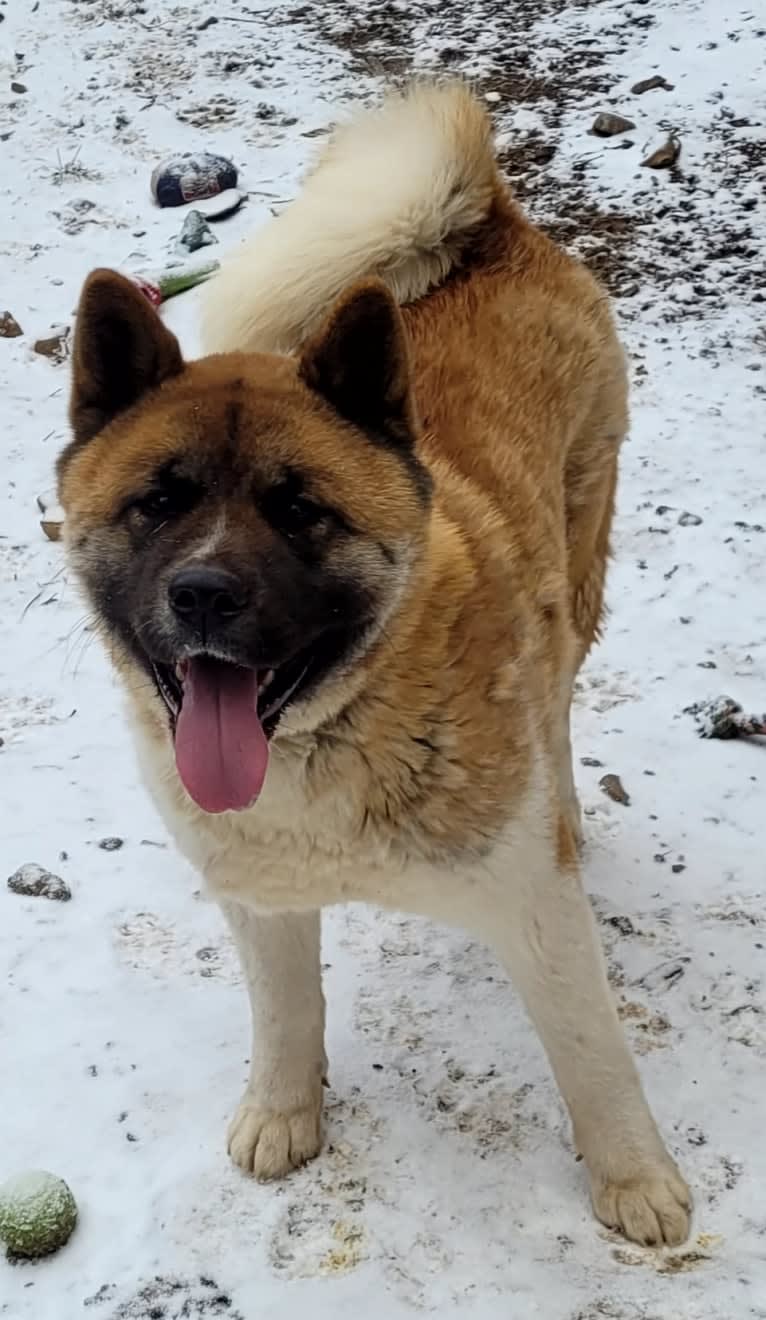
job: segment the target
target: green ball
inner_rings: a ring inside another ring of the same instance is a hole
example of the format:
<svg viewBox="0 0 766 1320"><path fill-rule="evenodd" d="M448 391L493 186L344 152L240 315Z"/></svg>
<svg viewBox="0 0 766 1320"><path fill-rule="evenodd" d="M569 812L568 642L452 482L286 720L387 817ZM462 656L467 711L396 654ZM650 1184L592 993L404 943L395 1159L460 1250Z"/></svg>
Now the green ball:
<svg viewBox="0 0 766 1320"><path fill-rule="evenodd" d="M78 1211L73 1195L65 1181L48 1172L32 1170L19 1174L0 1186L0 1239L5 1245L8 1257L35 1258L47 1255L61 1248L68 1240L76 1226Z"/></svg>

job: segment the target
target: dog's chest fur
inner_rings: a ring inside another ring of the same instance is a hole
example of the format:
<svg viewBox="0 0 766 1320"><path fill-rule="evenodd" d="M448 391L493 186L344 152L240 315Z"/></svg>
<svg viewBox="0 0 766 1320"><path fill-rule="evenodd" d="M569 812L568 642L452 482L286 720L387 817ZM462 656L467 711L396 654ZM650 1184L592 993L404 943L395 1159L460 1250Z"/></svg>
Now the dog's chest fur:
<svg viewBox="0 0 766 1320"><path fill-rule="evenodd" d="M199 811L180 788L171 753L150 729L138 729L137 746L143 773L158 806L181 851L205 878L211 894L219 900L232 899L266 910L303 909L350 901L365 901L460 920L466 893L479 877L484 884L528 864L541 851L548 855L555 823L544 756L536 756L525 790L492 836L476 836L470 845L456 849L451 839L449 815L444 815L442 839L420 825L416 816L403 823L371 813L365 778L342 774L342 764L326 768L327 782L319 787L309 768L316 749L312 738L273 755L266 786L257 804L248 812L211 817Z"/></svg>

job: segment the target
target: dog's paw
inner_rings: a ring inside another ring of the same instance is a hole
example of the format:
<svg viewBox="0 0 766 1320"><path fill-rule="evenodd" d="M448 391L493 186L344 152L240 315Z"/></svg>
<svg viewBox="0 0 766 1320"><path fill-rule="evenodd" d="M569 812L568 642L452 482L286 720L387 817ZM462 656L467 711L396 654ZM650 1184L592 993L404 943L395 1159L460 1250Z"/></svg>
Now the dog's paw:
<svg viewBox="0 0 766 1320"><path fill-rule="evenodd" d="M321 1148L321 1096L307 1105L282 1112L260 1107L255 1097L246 1093L229 1127L228 1134L228 1151L233 1161L246 1172L263 1181L281 1178L316 1156Z"/></svg>
<svg viewBox="0 0 766 1320"><path fill-rule="evenodd" d="M669 1155L662 1161L648 1167L632 1176L607 1181L592 1189L594 1210L598 1218L608 1227L620 1231L629 1239L644 1246L679 1246L689 1235L691 1212L691 1197L688 1187Z"/></svg>

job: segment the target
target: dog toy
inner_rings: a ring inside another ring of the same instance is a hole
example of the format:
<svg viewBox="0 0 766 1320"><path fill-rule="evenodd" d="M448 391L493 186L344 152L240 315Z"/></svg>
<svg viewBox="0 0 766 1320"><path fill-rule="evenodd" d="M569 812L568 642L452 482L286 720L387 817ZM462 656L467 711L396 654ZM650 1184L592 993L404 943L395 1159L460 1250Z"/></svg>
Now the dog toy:
<svg viewBox="0 0 766 1320"><path fill-rule="evenodd" d="M48 1255L64 1246L74 1230L78 1215L77 1205L70 1189L64 1180L48 1172L34 1170L22 1173L7 1181L0 1189L0 1239L5 1245L8 1257L33 1259Z"/></svg>

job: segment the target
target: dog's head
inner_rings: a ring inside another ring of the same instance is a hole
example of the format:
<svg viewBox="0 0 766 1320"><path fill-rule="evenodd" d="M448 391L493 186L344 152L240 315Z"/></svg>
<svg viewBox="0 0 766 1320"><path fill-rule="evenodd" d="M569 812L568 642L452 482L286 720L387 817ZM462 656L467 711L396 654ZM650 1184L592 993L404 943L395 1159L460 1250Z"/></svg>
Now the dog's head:
<svg viewBox="0 0 766 1320"><path fill-rule="evenodd" d="M176 340L144 297L129 281L110 271L96 271L86 282L78 313L73 355L72 440L59 459L59 486L70 559L107 633L120 671L149 680L143 686L174 740L178 772L191 797L206 811L241 809L255 800L263 784L271 738L314 727L340 708L354 672L380 640L418 558L428 519L430 482L414 451L416 433L403 328L398 310L383 285L367 281L345 295L299 358L230 354L185 363Z"/></svg>

